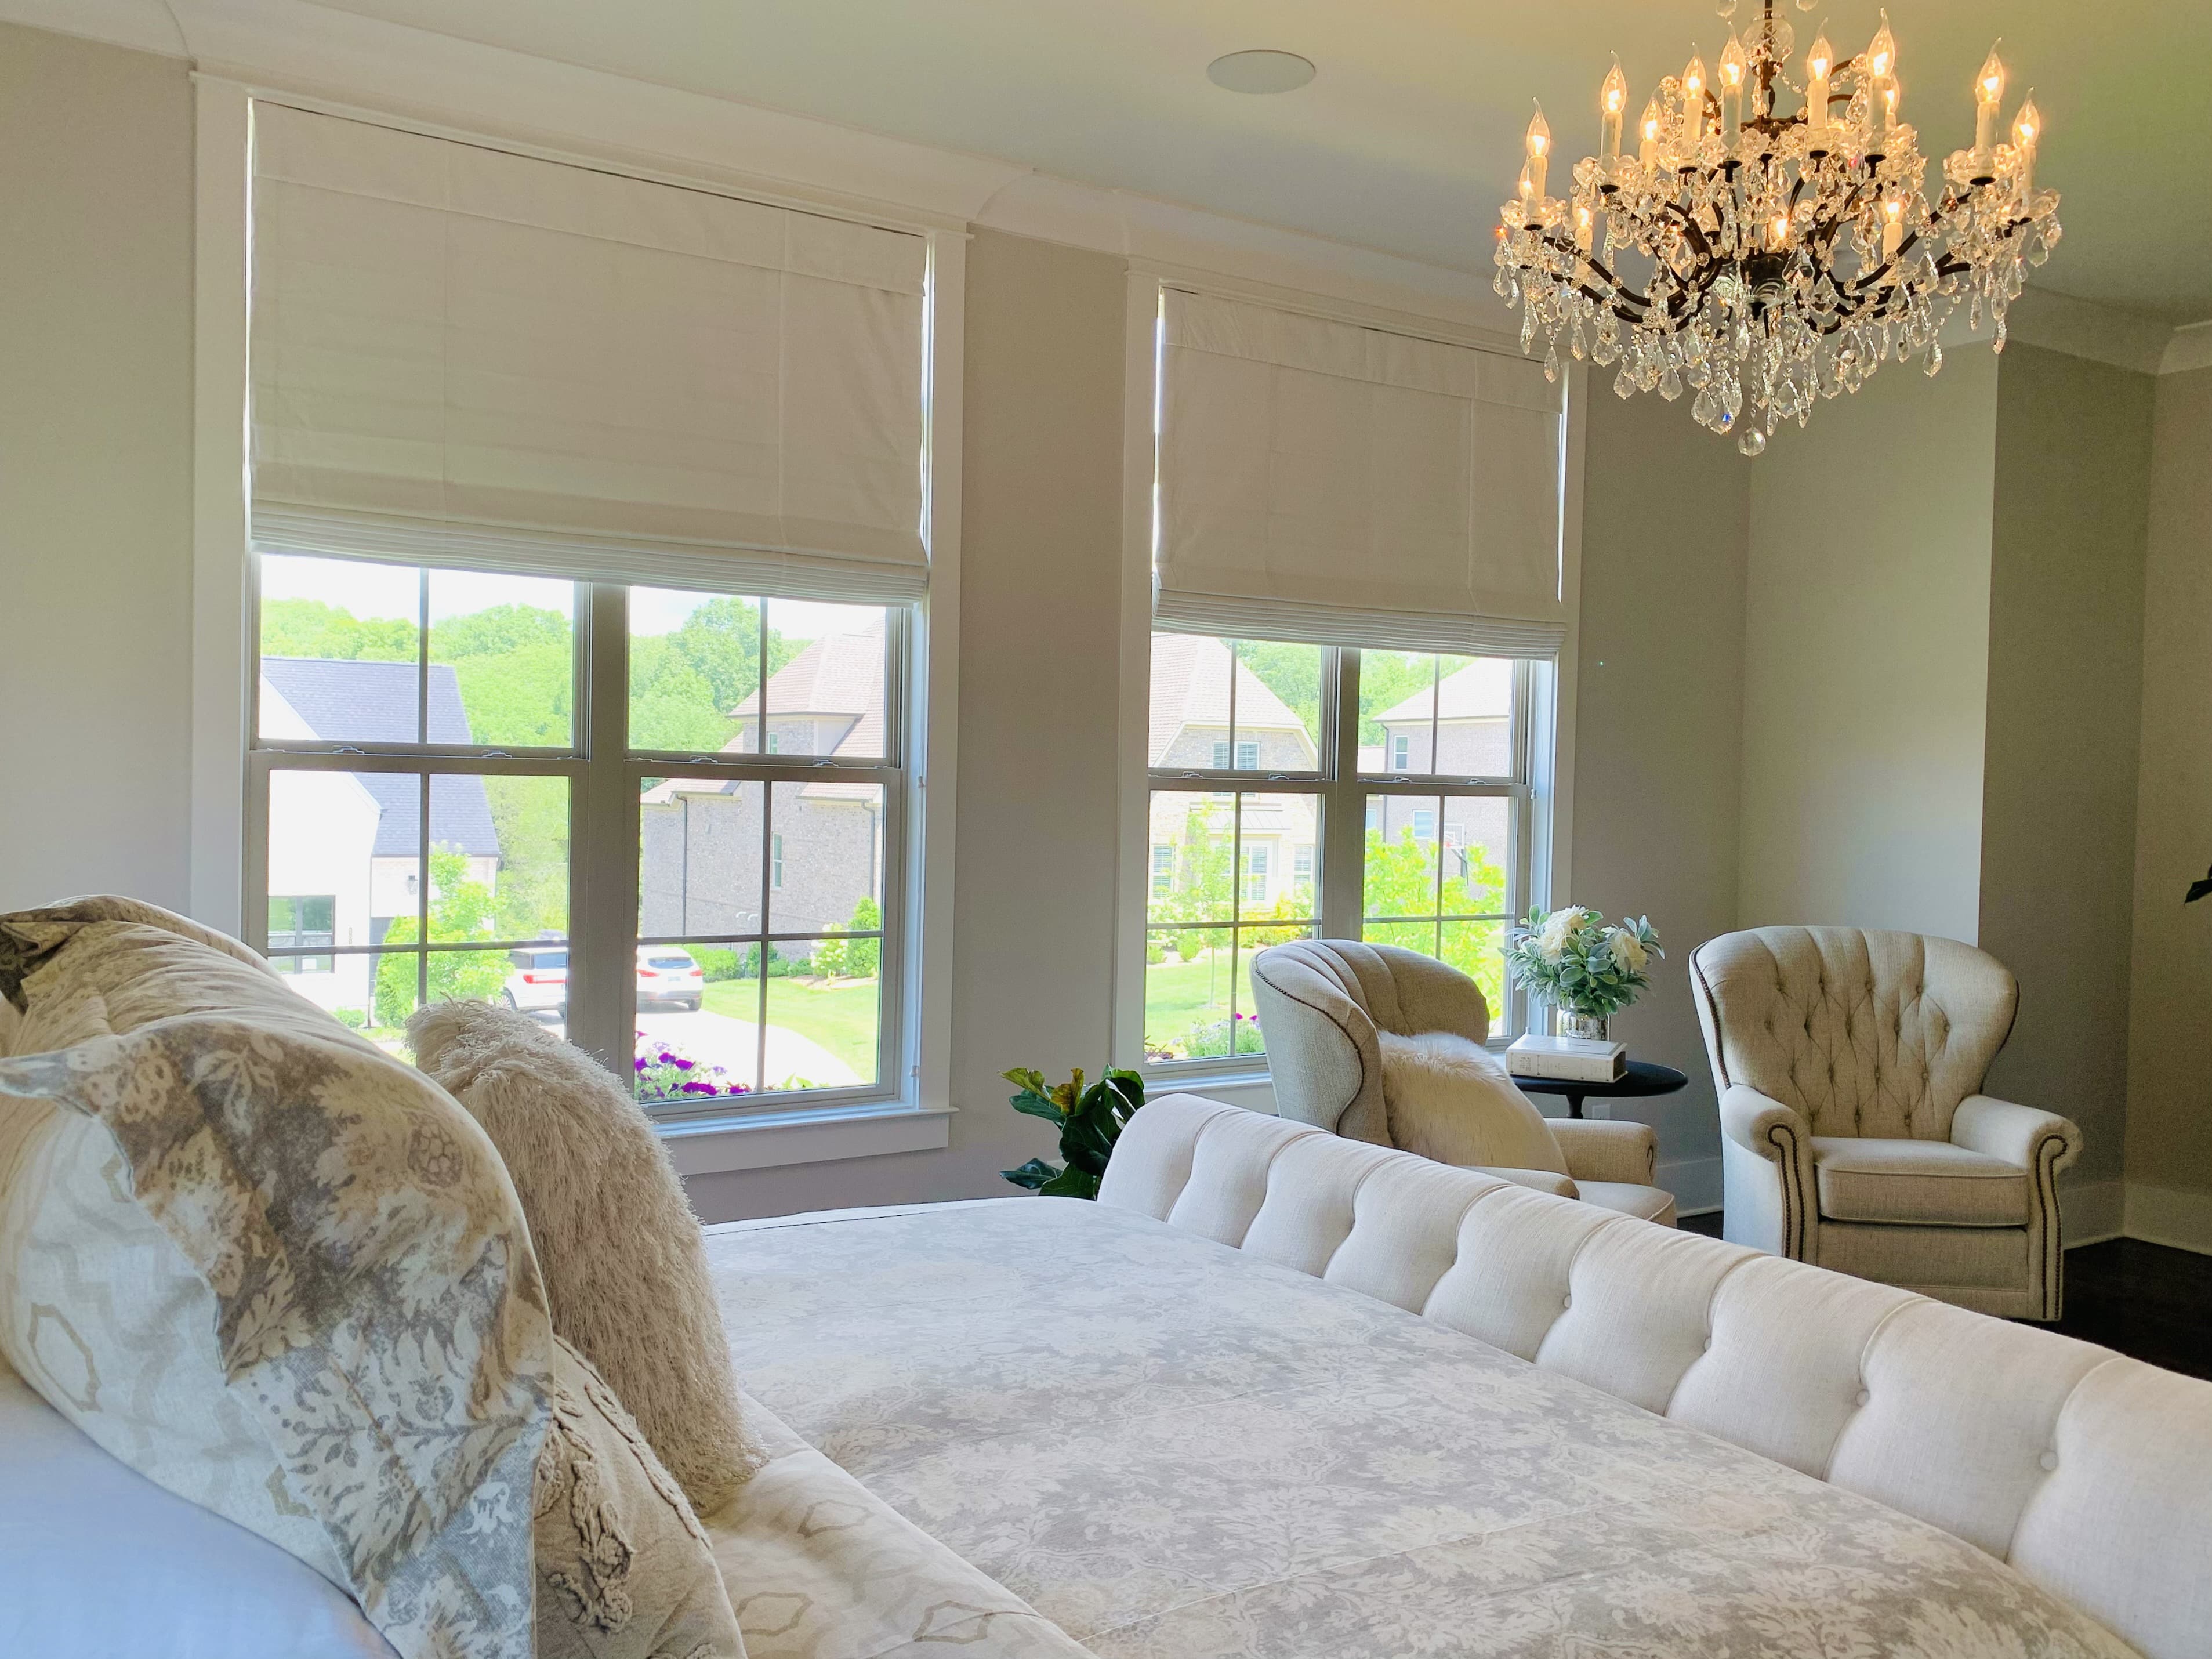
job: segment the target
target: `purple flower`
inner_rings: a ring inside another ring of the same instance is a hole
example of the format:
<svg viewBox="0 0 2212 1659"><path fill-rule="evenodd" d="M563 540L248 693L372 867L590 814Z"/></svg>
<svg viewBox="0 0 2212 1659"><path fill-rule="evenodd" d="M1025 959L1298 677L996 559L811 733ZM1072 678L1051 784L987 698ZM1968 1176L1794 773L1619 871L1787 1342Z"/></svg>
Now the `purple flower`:
<svg viewBox="0 0 2212 1659"><path fill-rule="evenodd" d="M679 1070L689 1071L694 1068L696 1062L691 1060L684 1058L677 1058L672 1062Z"/></svg>
<svg viewBox="0 0 2212 1659"><path fill-rule="evenodd" d="M635 1061L635 1069L641 1073L648 1068L649 1063L644 1056L638 1056Z"/></svg>

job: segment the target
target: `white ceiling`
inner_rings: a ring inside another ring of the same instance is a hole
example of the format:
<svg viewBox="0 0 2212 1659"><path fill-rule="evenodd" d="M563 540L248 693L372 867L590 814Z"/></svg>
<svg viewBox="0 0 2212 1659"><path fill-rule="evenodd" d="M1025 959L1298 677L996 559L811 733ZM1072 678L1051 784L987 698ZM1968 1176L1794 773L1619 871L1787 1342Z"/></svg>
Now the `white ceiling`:
<svg viewBox="0 0 2212 1659"><path fill-rule="evenodd" d="M1697 44L1713 62L1729 29L1709 0L1585 0L1575 6L1476 0L318 0L329 9L975 154L1464 270L1487 267L1489 224L1516 173L1531 97L1541 98L1562 152L1577 156L1594 146L1595 89L1613 52L1629 71L1634 105ZM1992 38L2001 33L2014 79L2007 108L2031 84L2047 125L2039 180L2062 191L2067 237L2038 284L2179 325L2212 317L2212 3L2196 0L1891 0L1906 109L1935 158L1971 138L1970 82ZM1242 96L1211 84L1205 66L1223 53L1255 47L1294 51L1319 66L1312 85L1285 95ZM1877 26L1875 0L1826 0L1809 15L1782 0L1802 46L1823 20L1839 50L1854 51ZM1737 0L1740 24L1759 0Z"/></svg>

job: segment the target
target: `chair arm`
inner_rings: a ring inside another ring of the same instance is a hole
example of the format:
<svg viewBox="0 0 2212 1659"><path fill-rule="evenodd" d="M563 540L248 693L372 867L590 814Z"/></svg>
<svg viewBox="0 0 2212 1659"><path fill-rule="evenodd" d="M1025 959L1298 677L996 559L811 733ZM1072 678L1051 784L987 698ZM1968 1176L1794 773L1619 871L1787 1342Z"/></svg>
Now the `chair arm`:
<svg viewBox="0 0 2212 1659"><path fill-rule="evenodd" d="M1461 1166L1474 1172L1496 1177L1515 1184L1570 1199L1577 1199L1580 1194L1571 1178L1545 1170L1496 1166Z"/></svg>
<svg viewBox="0 0 2212 1659"><path fill-rule="evenodd" d="M1578 1180L1649 1186L1654 1183L1656 1163L1656 1137L1650 1126L1632 1121L1559 1119L1547 1122L1566 1162L1570 1175Z"/></svg>
<svg viewBox="0 0 2212 1659"><path fill-rule="evenodd" d="M2072 1121L2057 1114L1979 1094L1963 1099L1954 1115L1951 1139L1954 1144L2033 1170L2050 1141L2061 1142L2051 1170L2066 1168L2078 1156L2082 1146L2082 1133Z"/></svg>
<svg viewBox="0 0 2212 1659"><path fill-rule="evenodd" d="M1809 1153L1810 1127L1799 1112L1742 1084L1729 1085L1718 1103L1721 1125L1724 1136L1771 1163L1788 1164Z"/></svg>

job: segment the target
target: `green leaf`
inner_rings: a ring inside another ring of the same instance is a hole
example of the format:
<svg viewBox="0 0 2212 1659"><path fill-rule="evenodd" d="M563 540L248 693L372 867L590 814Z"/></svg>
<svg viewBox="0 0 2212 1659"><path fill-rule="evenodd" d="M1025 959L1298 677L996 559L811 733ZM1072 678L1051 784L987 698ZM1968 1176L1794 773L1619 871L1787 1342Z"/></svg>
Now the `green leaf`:
<svg viewBox="0 0 2212 1659"><path fill-rule="evenodd" d="M1097 1176L1071 1168L1057 1175L1037 1189L1041 1195L1066 1197L1086 1200L1096 1200L1099 1181Z"/></svg>
<svg viewBox="0 0 2212 1659"><path fill-rule="evenodd" d="M1010 1103L1016 1110L1051 1121L1056 1125L1064 1124L1066 1120L1060 1106L1045 1095L1026 1090L1011 1098Z"/></svg>
<svg viewBox="0 0 2212 1659"><path fill-rule="evenodd" d="M1063 1171L1039 1158L1032 1158L1017 1169L1001 1171L1002 1177L1014 1185L1033 1191L1044 1190L1054 1182L1063 1177Z"/></svg>

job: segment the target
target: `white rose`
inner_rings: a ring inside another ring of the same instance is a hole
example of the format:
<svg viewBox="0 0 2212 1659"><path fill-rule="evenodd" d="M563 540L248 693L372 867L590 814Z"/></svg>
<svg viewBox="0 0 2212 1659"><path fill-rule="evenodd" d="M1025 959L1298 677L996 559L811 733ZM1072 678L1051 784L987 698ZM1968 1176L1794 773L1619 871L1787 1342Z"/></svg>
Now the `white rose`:
<svg viewBox="0 0 2212 1659"><path fill-rule="evenodd" d="M1611 954L1615 964L1625 972L1632 974L1641 972L1649 962L1648 951L1640 939L1626 928L1616 927L1607 930Z"/></svg>
<svg viewBox="0 0 2212 1659"><path fill-rule="evenodd" d="M1583 907L1571 906L1550 913L1539 933L1539 949L1547 961L1555 963L1559 961L1571 936L1581 927L1589 913Z"/></svg>

